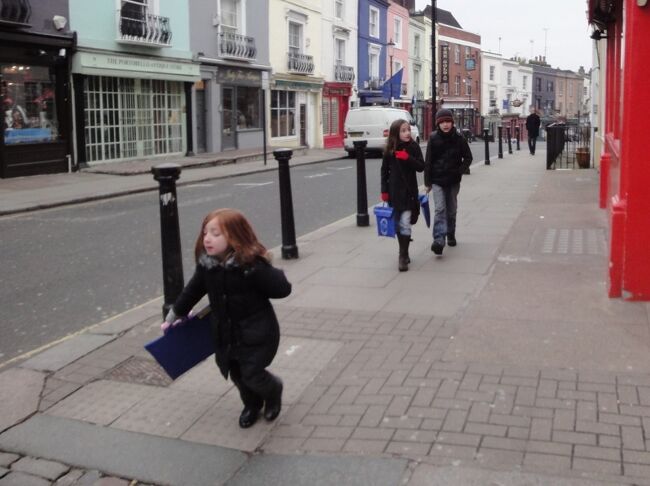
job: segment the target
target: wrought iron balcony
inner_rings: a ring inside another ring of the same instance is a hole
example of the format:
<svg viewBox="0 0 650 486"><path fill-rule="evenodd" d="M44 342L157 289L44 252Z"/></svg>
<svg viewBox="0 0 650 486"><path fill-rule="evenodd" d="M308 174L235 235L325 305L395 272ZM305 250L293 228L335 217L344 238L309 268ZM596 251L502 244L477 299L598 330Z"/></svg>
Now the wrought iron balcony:
<svg viewBox="0 0 650 486"><path fill-rule="evenodd" d="M342 82L350 82L354 81L355 77L354 69L352 66L348 66L337 64L335 67L335 80Z"/></svg>
<svg viewBox="0 0 650 486"><path fill-rule="evenodd" d="M31 6L29 0L0 0L0 25L8 27L30 27L29 21L31 14Z"/></svg>
<svg viewBox="0 0 650 486"><path fill-rule="evenodd" d="M313 74L315 67L313 59L313 56L299 53L289 52L288 55L288 71L294 73L299 74L303 74L308 75Z"/></svg>
<svg viewBox="0 0 650 486"><path fill-rule="evenodd" d="M171 45L172 34L169 17L165 17L151 14L139 12L124 8L117 11L118 19L118 42L154 46L158 47Z"/></svg>
<svg viewBox="0 0 650 486"><path fill-rule="evenodd" d="M221 57L243 60L253 60L256 56L255 38L228 32L223 32L219 34L219 52Z"/></svg>

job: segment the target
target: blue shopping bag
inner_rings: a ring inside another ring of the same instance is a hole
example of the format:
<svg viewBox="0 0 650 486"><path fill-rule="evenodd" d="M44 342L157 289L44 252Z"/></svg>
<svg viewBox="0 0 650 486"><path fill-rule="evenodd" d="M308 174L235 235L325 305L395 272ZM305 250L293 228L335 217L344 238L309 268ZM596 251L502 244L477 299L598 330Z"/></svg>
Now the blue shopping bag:
<svg viewBox="0 0 650 486"><path fill-rule="evenodd" d="M374 213L376 217L378 235L387 237L394 238L396 234L395 220L394 215L394 209L385 204L382 206L374 206Z"/></svg>
<svg viewBox="0 0 650 486"><path fill-rule="evenodd" d="M144 347L151 354L170 377L175 379L207 358L214 353L214 343L210 322L210 307L207 306L186 322L170 328L161 336L148 343Z"/></svg>
<svg viewBox="0 0 650 486"><path fill-rule="evenodd" d="M425 220L427 227L430 227L431 219L429 202L429 198L427 193L419 195L419 200L421 208L421 212Z"/></svg>

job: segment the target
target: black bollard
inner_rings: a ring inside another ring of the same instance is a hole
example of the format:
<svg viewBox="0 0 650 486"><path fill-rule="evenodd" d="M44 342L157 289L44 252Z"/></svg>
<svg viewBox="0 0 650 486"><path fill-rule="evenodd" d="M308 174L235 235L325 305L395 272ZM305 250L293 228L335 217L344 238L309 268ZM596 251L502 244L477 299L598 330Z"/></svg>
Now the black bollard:
<svg viewBox="0 0 650 486"><path fill-rule="evenodd" d="M513 153L512 147L511 132L511 127L509 126L505 128L507 129L506 130L508 142L508 153L511 154Z"/></svg>
<svg viewBox="0 0 650 486"><path fill-rule="evenodd" d="M159 184L159 194L161 237L162 263L163 274L164 302L162 309L164 319L172 305L180 294L184 286L181 245L176 190L176 180L180 177L181 165L173 163L163 163L151 168L154 178Z"/></svg>
<svg viewBox="0 0 650 486"><path fill-rule="evenodd" d="M516 139L516 150L519 151L520 151L520 127L518 126L515 127Z"/></svg>
<svg viewBox="0 0 650 486"><path fill-rule="evenodd" d="M498 139L499 137L498 144L498 158L501 159L503 158L503 147L502 140L503 128L500 124L498 127Z"/></svg>
<svg viewBox="0 0 650 486"><path fill-rule="evenodd" d="M289 163L292 156L292 150L288 149L278 149L273 152L274 157L278 161L281 213L282 239L281 255L283 259L294 259L298 258L298 248L296 244L295 229L292 198Z"/></svg>
<svg viewBox="0 0 650 486"><path fill-rule="evenodd" d="M357 159L357 226L364 227L369 226L369 220L367 200L367 186L366 179L365 156L365 148L367 145L367 141L363 140L358 141L354 141L353 144L355 148Z"/></svg>
<svg viewBox="0 0 650 486"><path fill-rule="evenodd" d="M484 127L483 132L485 147L485 165L490 165L489 141L489 129L485 128Z"/></svg>

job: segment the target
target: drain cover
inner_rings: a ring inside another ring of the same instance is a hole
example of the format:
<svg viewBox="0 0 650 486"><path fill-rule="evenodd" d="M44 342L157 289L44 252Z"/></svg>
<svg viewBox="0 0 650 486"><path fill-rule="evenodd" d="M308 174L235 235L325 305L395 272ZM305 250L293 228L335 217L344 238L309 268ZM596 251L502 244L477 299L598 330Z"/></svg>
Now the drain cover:
<svg viewBox="0 0 650 486"><path fill-rule="evenodd" d="M132 357L107 373L106 378L110 380L156 386L166 387L173 381L155 361L137 357Z"/></svg>

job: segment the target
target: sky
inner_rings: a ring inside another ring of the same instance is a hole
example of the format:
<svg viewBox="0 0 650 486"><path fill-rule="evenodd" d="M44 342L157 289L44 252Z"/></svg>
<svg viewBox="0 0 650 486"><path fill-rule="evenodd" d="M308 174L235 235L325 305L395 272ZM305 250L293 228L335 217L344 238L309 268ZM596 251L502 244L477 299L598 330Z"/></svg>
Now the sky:
<svg viewBox="0 0 650 486"><path fill-rule="evenodd" d="M507 58L515 56L529 58L546 54L546 60L552 67L577 71L580 66L584 66L587 71L592 65L590 30L586 18L587 0L437 0L437 7L451 12L464 29L481 35L481 49L500 53ZM416 8L420 10L431 4L431 0L416 0Z"/></svg>

